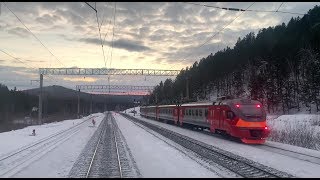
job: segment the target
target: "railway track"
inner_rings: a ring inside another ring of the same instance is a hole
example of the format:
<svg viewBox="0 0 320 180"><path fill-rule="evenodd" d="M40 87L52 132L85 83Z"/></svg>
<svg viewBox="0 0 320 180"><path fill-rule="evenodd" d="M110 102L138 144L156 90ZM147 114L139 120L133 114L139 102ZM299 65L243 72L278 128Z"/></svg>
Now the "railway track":
<svg viewBox="0 0 320 180"><path fill-rule="evenodd" d="M188 137L174 132L170 130L161 127L144 121L138 120L137 118L121 113L123 116L132 121L140 124L162 135L167 138L188 149L196 153L202 157L219 165L243 177L248 178L278 178L278 177L282 178L293 177L292 175L274 169L257 163L247 159L209 145Z"/></svg>
<svg viewBox="0 0 320 180"><path fill-rule="evenodd" d="M320 165L320 156L316 156L303 153L290 150L279 147L266 144L262 144L264 145L248 145L256 148L272 152L279 154L296 159L302 160L307 162ZM214 134L208 131L201 130L194 128L187 127L183 127L179 126L181 128L187 129L201 133L207 135L222 139L229 140L227 141L232 141L243 144L242 143L239 139L238 139L227 136L223 136L222 134ZM178 125L172 124L168 124L171 125L176 126ZM147 119L149 118L144 118Z"/></svg>
<svg viewBox="0 0 320 180"><path fill-rule="evenodd" d="M5 156L0 157L0 177L10 177L20 171L31 163L47 153L79 132L81 128L84 123L90 121L90 118L70 128L61 131L40 140L31 144L25 146L9 154L3 155Z"/></svg>
<svg viewBox="0 0 320 180"><path fill-rule="evenodd" d="M260 146L254 146L257 148L269 151L280 154L286 156L301 160L306 161L311 163L320 165L320 157L318 156L311 155L303 153L290 150L274 146L268 145L269 144L265 144Z"/></svg>
<svg viewBox="0 0 320 180"><path fill-rule="evenodd" d="M97 178L101 177L114 178L122 178L122 173L121 162L119 156L119 151L118 146L117 139L115 135L115 129L111 121L110 113L108 113L107 117L107 121L104 122L105 125L105 129L100 132L100 135L97 143L92 157L91 158L90 164L86 174L86 178L94 177Z"/></svg>
<svg viewBox="0 0 320 180"><path fill-rule="evenodd" d="M80 155L77 161L74 165L69 174L69 177L80 178L118 178L139 177L140 173L138 169L133 164L134 161L126 144L116 123L111 113L107 113L105 119L101 123L98 129L90 140Z"/></svg>

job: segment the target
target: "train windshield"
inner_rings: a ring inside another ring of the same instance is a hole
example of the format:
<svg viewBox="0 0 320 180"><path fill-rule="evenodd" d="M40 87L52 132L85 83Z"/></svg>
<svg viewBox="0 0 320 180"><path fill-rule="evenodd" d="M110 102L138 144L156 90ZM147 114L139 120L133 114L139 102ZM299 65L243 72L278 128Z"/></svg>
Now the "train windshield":
<svg viewBox="0 0 320 180"><path fill-rule="evenodd" d="M250 117L261 117L263 115L262 108L263 107L257 107L257 106L252 104L248 105L243 104L241 105L240 106L240 110L245 116Z"/></svg>

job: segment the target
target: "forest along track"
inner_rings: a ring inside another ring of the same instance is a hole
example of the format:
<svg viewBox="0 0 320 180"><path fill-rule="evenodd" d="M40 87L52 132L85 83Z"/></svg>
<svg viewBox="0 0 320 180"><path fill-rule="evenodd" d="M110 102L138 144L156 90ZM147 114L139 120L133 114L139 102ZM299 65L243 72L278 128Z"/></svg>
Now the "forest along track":
<svg viewBox="0 0 320 180"><path fill-rule="evenodd" d="M9 154L3 155L5 156L0 157L0 177L10 177L17 173L27 166L32 162L36 160L44 155L79 132L85 122L88 122L92 117L86 120L71 127L65 130L63 130L33 143L27 145Z"/></svg>
<svg viewBox="0 0 320 180"><path fill-rule="evenodd" d="M131 161L130 154L126 148L125 143L121 137L118 127L115 123L112 115L108 112L105 118L101 123L98 130L96 132L95 137L91 138L71 170L68 177L98 178L104 177L107 178L137 177L139 177L140 172L136 169Z"/></svg>
<svg viewBox="0 0 320 180"><path fill-rule="evenodd" d="M204 143L188 137L159 126L138 119L126 114L122 113L120 114L132 121L143 125L184 147L196 153L204 158L213 162L243 177L248 178L274 178L281 177L279 178L295 177L291 175L263 165L250 160L245 158L231 153L210 145Z"/></svg>

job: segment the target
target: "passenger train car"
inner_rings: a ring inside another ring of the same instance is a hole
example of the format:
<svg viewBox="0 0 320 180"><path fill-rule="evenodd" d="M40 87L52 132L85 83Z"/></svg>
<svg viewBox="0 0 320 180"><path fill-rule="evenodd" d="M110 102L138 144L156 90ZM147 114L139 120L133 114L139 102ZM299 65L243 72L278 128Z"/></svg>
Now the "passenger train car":
<svg viewBox="0 0 320 180"><path fill-rule="evenodd" d="M157 120L170 121L178 125L182 126L184 125L196 127L203 129L208 129L213 133L220 133L227 134L234 137L239 138L242 142L250 144L263 144L270 132L266 124L266 114L260 102L255 100L243 99L228 99L216 102L202 103L193 103L177 105L144 106L140 108L140 115L148 118L152 118Z"/></svg>

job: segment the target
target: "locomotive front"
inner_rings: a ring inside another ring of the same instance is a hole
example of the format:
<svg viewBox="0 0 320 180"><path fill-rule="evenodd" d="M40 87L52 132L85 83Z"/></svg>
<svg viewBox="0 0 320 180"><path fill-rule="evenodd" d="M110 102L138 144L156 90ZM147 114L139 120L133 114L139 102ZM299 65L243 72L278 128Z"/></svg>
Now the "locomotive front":
<svg viewBox="0 0 320 180"><path fill-rule="evenodd" d="M228 103L231 110L231 115L235 123L232 129L231 133L232 135L240 138L242 142L250 144L263 144L270 133L266 123L266 113L262 106L262 105L259 101L253 100L243 99L238 100L233 100Z"/></svg>

